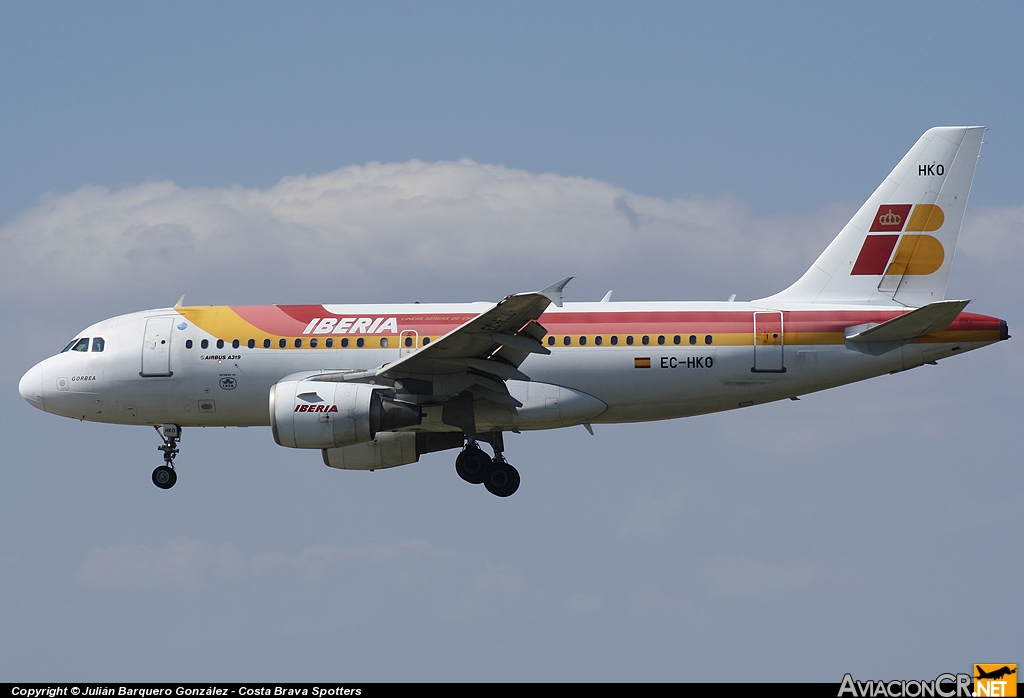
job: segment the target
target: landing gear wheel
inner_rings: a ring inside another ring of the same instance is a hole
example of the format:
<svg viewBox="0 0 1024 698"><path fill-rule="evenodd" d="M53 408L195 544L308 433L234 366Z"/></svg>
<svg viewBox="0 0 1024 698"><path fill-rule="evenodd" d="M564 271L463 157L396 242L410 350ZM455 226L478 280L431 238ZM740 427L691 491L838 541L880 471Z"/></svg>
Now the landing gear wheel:
<svg viewBox="0 0 1024 698"><path fill-rule="evenodd" d="M175 470L167 466L159 466L153 471L152 478L153 483L159 488L164 489L169 489L175 485L177 477Z"/></svg>
<svg viewBox="0 0 1024 698"><path fill-rule="evenodd" d="M510 496L516 492L520 484L520 476L516 468L506 462L495 462L492 469L484 483L486 489L490 493L500 497L506 497Z"/></svg>
<svg viewBox="0 0 1024 698"><path fill-rule="evenodd" d="M456 459L456 471L461 478L471 484L482 484L488 479L492 466L492 461L483 450L475 446L470 446L463 450Z"/></svg>

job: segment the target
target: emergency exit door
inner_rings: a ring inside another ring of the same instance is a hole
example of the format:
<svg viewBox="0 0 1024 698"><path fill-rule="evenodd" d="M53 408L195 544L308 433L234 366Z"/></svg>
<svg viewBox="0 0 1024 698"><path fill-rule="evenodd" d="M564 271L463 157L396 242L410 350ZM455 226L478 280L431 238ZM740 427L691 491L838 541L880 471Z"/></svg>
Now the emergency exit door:
<svg viewBox="0 0 1024 698"><path fill-rule="evenodd" d="M415 352L418 346L418 332L414 330L403 330L400 335L399 341L400 345L400 356L404 356Z"/></svg>

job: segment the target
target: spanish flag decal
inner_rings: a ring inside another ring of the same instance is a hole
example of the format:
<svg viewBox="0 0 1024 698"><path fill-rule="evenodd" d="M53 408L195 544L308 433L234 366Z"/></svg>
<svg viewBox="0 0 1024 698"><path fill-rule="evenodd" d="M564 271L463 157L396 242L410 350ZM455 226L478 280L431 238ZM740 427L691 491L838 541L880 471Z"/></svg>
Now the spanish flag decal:
<svg viewBox="0 0 1024 698"><path fill-rule="evenodd" d="M634 360L634 368L651 368L651 357L635 357Z"/></svg>

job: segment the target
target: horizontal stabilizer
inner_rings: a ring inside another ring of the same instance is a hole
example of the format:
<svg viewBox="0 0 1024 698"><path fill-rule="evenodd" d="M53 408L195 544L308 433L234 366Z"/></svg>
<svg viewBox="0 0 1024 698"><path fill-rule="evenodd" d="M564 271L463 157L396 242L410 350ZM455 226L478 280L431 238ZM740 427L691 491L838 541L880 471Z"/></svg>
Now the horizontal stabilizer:
<svg viewBox="0 0 1024 698"><path fill-rule="evenodd" d="M934 333L946 330L971 300L947 300L932 303L880 324L874 325L852 327L847 329L846 338L847 342L869 342L873 343L910 341Z"/></svg>

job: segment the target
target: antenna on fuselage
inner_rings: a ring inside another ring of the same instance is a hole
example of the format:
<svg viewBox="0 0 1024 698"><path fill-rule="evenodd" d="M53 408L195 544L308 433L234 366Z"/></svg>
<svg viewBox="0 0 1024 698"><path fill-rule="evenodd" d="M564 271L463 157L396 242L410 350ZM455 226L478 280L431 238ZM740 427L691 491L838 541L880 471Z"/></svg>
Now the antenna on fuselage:
<svg viewBox="0 0 1024 698"><path fill-rule="evenodd" d="M184 306L184 303L185 295L182 295L179 299L174 305L173 307L176 308L180 308Z"/></svg>

